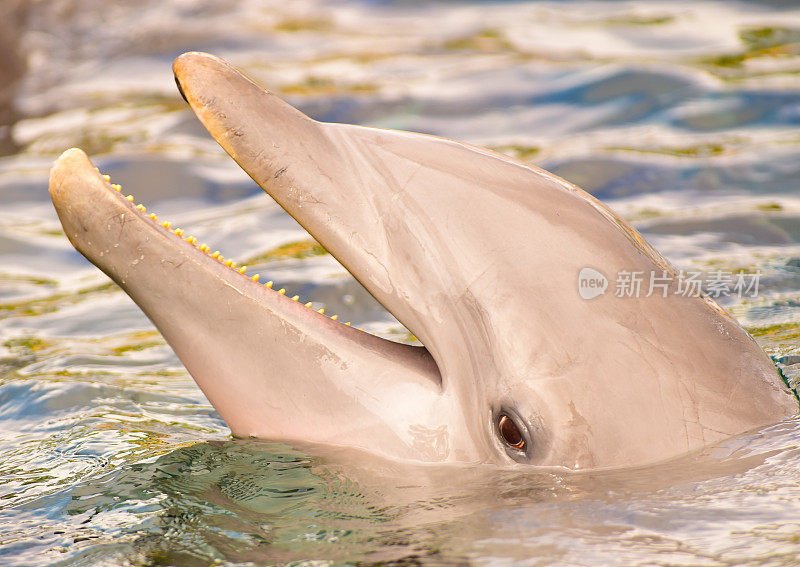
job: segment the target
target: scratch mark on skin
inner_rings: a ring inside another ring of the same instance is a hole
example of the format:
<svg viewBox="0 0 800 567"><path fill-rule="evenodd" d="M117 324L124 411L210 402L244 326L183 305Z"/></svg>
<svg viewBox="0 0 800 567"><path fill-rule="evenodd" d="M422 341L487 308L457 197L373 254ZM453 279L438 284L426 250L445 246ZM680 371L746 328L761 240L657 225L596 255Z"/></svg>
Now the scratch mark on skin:
<svg viewBox="0 0 800 567"><path fill-rule="evenodd" d="M398 190L398 193L404 193L409 184L410 184L419 171L424 167L420 163L413 171L411 174Z"/></svg>
<svg viewBox="0 0 800 567"><path fill-rule="evenodd" d="M464 289L471 289L475 283L488 273L494 266L495 262L494 262L489 266L488 266L483 270L468 281Z"/></svg>
<svg viewBox="0 0 800 567"><path fill-rule="evenodd" d="M287 171L288 166L285 166L277 171L274 175L273 179L277 179Z"/></svg>
<svg viewBox="0 0 800 567"><path fill-rule="evenodd" d="M166 258L162 258L161 261L162 264L169 264L173 265L173 269L178 269L188 260L184 259L178 264L176 264L171 260Z"/></svg>
<svg viewBox="0 0 800 567"><path fill-rule="evenodd" d="M223 280L224 285L231 288L233 290L240 295L244 297L247 297L245 293L231 283L227 281Z"/></svg>
<svg viewBox="0 0 800 567"><path fill-rule="evenodd" d="M126 221L125 214L127 214L123 212L118 215L116 213L115 213L109 217L109 220L116 220L118 216L120 223L120 229L117 237L118 241L122 239L122 235Z"/></svg>
<svg viewBox="0 0 800 567"><path fill-rule="evenodd" d="M263 155L264 155L265 151L264 149L260 149L251 155L251 159L253 159L253 161L259 161Z"/></svg>

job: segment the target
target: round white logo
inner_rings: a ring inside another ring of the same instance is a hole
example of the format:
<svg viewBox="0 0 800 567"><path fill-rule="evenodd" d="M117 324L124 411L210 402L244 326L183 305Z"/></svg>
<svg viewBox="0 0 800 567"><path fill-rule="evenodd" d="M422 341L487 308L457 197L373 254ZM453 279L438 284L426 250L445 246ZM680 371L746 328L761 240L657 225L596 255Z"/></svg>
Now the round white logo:
<svg viewBox="0 0 800 567"><path fill-rule="evenodd" d="M599 271L589 267L583 267L578 274L578 290L579 294L583 299L590 300L604 294L608 286L608 279Z"/></svg>

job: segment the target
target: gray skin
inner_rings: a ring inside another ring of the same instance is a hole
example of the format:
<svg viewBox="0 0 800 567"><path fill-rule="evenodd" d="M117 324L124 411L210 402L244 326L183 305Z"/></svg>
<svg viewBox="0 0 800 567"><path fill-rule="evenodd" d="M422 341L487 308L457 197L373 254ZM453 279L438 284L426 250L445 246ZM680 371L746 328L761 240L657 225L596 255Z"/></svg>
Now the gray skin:
<svg viewBox="0 0 800 567"><path fill-rule="evenodd" d="M313 121L212 55L192 52L178 57L173 67L181 92L210 133L244 170L318 241L426 346L400 345L345 326L245 277L142 214L102 179L81 150L71 149L59 158L51 173L50 192L66 233L73 245L124 289L155 324L236 436L312 442L359 448L393 459L431 462L518 463L592 469L639 465L663 460L795 414L798 406L768 357L730 316L710 299L656 293L648 297L615 297L613 290L588 301L577 292L578 272L589 265L614 279L621 270L676 273L629 225L584 191L540 169L487 150L433 136ZM526 441L521 451L506 444L497 424L503 413L513 420Z"/></svg>

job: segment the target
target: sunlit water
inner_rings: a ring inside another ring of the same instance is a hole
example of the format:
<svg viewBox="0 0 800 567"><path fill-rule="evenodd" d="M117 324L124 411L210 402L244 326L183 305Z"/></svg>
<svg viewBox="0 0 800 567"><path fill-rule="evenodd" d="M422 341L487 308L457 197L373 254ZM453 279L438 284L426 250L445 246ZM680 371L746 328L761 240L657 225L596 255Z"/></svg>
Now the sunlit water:
<svg viewBox="0 0 800 567"><path fill-rule="evenodd" d="M176 93L170 69L171 58L190 48L211 51L228 59L317 119L429 132L488 146L544 167L584 187L619 211L680 269L762 271L758 297L720 299L776 360L791 382L800 372L800 13L779 3L464 2L83 2L20 3L25 22L12 42L28 69L16 73L14 153L0 160L0 561L3 565L281 563L316 562L574 565L800 565L800 421L790 420L666 464L628 471L572 475L556 471L410 467L328 449L235 440L157 332L128 297L70 247L46 194L47 169L60 151L75 145L85 148L102 169L155 212L282 286L381 336L403 341L414 339L230 161L204 131Z"/></svg>

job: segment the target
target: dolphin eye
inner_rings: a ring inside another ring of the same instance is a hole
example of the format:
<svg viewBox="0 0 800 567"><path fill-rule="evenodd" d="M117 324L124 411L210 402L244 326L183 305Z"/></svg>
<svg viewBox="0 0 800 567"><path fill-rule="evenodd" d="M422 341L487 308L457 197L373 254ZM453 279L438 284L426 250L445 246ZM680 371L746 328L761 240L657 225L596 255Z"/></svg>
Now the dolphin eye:
<svg viewBox="0 0 800 567"><path fill-rule="evenodd" d="M507 414L500 414L498 422L498 428L500 435L506 444L515 449L524 451L526 447L525 440L519 429L512 419Z"/></svg>

